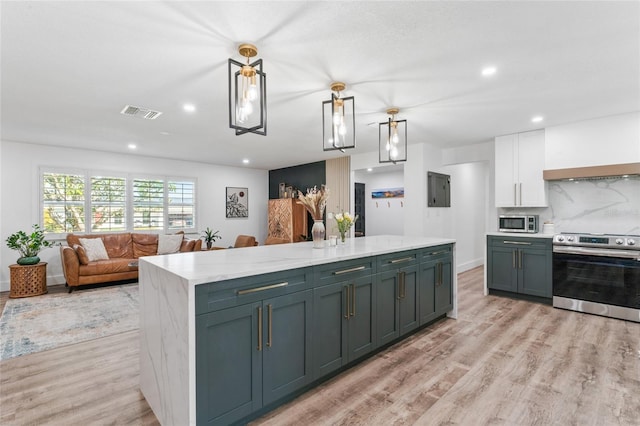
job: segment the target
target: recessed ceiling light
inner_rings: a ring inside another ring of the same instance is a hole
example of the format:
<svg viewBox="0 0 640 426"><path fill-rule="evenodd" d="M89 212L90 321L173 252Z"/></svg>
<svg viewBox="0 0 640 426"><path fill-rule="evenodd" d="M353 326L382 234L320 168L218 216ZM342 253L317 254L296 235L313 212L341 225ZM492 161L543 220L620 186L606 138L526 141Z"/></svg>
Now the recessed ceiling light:
<svg viewBox="0 0 640 426"><path fill-rule="evenodd" d="M370 172L374 169L371 168L367 168L367 172Z"/></svg>
<svg viewBox="0 0 640 426"><path fill-rule="evenodd" d="M184 104L183 107L184 111L189 112L195 112L196 108L195 105L188 103L186 104Z"/></svg>
<svg viewBox="0 0 640 426"><path fill-rule="evenodd" d="M241 161L245 164L249 164L250 162L250 160L248 159L244 159Z"/></svg>
<svg viewBox="0 0 640 426"><path fill-rule="evenodd" d="M133 143L129 143L128 146L129 149L131 150L135 150L137 147L137 145Z"/></svg>
<svg viewBox="0 0 640 426"><path fill-rule="evenodd" d="M482 69L482 75L485 76L490 76L495 74L497 70L497 68L493 66L489 66Z"/></svg>
<svg viewBox="0 0 640 426"><path fill-rule="evenodd" d="M170 134L170 133L166 131L162 131L158 133L162 134L161 135L165 136Z"/></svg>
<svg viewBox="0 0 640 426"><path fill-rule="evenodd" d="M531 120L531 122L536 123L543 121L544 118L541 116L534 116Z"/></svg>

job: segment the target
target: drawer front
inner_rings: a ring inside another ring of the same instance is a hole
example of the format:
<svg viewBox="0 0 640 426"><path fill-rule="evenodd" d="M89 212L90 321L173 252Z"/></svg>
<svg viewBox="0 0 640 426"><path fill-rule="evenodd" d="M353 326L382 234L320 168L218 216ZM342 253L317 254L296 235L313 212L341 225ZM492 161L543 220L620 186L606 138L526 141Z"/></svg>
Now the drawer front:
<svg viewBox="0 0 640 426"><path fill-rule="evenodd" d="M488 245L494 247L528 249L526 248L539 249L552 249L552 238L534 238L503 236L488 236Z"/></svg>
<svg viewBox="0 0 640 426"><path fill-rule="evenodd" d="M417 264L419 257L419 251L415 250L410 250L391 254L378 256L377 261L377 271L378 273L401 268Z"/></svg>
<svg viewBox="0 0 640 426"><path fill-rule="evenodd" d="M235 279L196 286L195 303L196 315L253 302L260 301L264 299L304 290L312 287L312 272L310 267L292 270Z"/></svg>
<svg viewBox="0 0 640 426"><path fill-rule="evenodd" d="M452 253L452 245L444 245L440 246L430 247L429 248L421 250L420 255L420 261L425 262L435 260L437 259L450 257Z"/></svg>
<svg viewBox="0 0 640 426"><path fill-rule="evenodd" d="M375 273L375 263L374 258L368 257L323 265L314 266L314 280L316 286L321 286L343 281L348 280L353 280L361 277L368 276Z"/></svg>

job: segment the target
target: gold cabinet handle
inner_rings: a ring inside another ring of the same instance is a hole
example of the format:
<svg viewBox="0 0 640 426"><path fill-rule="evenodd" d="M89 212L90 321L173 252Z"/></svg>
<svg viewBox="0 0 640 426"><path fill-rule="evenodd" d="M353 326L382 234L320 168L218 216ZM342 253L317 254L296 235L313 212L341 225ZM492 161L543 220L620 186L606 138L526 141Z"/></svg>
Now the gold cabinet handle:
<svg viewBox="0 0 640 426"><path fill-rule="evenodd" d="M516 269L516 254L517 250L513 250L512 253L512 268L515 269Z"/></svg>
<svg viewBox="0 0 640 426"><path fill-rule="evenodd" d="M401 298L401 289L401 274L402 273L398 272L397 277L397 299L400 300Z"/></svg>
<svg viewBox="0 0 640 426"><path fill-rule="evenodd" d="M272 305L268 303L267 307L268 315L268 336L266 345L269 347L273 346L272 345Z"/></svg>
<svg viewBox="0 0 640 426"><path fill-rule="evenodd" d="M360 271L365 269L365 266L358 266L360 267L356 267L344 270L338 271L333 272L334 275L339 275L352 272Z"/></svg>
<svg viewBox="0 0 640 426"><path fill-rule="evenodd" d="M351 284L350 286L351 292L351 309L350 316L355 316L355 284Z"/></svg>
<svg viewBox="0 0 640 426"><path fill-rule="evenodd" d="M518 250L519 269L522 269L522 250Z"/></svg>
<svg viewBox="0 0 640 426"><path fill-rule="evenodd" d="M517 205L517 185L518 184L514 183L514 206Z"/></svg>
<svg viewBox="0 0 640 426"><path fill-rule="evenodd" d="M242 290L237 290L237 295L241 295L253 293L281 287L287 286L289 282L281 282L283 283L279 283L265 286L261 287L254 288Z"/></svg>
<svg viewBox="0 0 640 426"><path fill-rule="evenodd" d="M350 297L349 286L344 286L343 289L346 289L346 294L345 313L344 318L348 320L349 318L349 310L350 302L349 304Z"/></svg>
<svg viewBox="0 0 640 426"><path fill-rule="evenodd" d="M262 307L258 307L257 309L258 313L258 343L257 350L260 351L262 350L262 342L263 326L262 311Z"/></svg>
<svg viewBox="0 0 640 426"><path fill-rule="evenodd" d="M388 262L391 264L395 264L410 261L414 259L414 257L405 257L407 258L395 259Z"/></svg>
<svg viewBox="0 0 640 426"><path fill-rule="evenodd" d="M401 274L402 282L402 297L403 299L406 298L406 272L402 272Z"/></svg>
<svg viewBox="0 0 640 426"><path fill-rule="evenodd" d="M448 252L447 250L443 250L441 251L433 252L429 253L429 256L440 255L440 254L444 254Z"/></svg>

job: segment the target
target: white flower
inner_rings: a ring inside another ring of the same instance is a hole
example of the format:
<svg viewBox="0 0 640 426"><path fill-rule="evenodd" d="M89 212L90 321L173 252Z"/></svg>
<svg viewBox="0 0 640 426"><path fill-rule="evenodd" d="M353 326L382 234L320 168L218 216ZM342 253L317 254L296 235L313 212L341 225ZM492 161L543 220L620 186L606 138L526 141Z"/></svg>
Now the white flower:
<svg viewBox="0 0 640 426"><path fill-rule="evenodd" d="M342 213L338 213L335 215L335 219L339 222L341 222L343 219L343 215Z"/></svg>

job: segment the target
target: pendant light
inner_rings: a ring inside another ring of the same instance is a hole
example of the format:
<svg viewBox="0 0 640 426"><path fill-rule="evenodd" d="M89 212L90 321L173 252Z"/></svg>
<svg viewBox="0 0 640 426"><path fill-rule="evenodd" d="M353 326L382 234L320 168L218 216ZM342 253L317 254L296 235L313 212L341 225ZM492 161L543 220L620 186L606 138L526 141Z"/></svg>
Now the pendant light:
<svg viewBox="0 0 640 426"><path fill-rule="evenodd" d="M341 93L346 87L345 83L339 82L333 82L330 87L332 93L331 100L323 101L323 151L341 150L343 153L345 149L355 148L355 107L354 97L342 97Z"/></svg>
<svg viewBox="0 0 640 426"><path fill-rule="evenodd" d="M253 133L266 136L267 130L266 122L267 116L266 93L266 76L262 68L262 58L250 64L250 58L255 57L258 52L256 46L249 44L241 44L238 50L240 55L246 57L246 64L230 59L228 60L229 88L229 127L235 129L236 136L248 133Z"/></svg>
<svg viewBox="0 0 640 426"><path fill-rule="evenodd" d="M386 111L390 116L387 122L379 123L379 163L393 163L402 162L407 160L407 120L396 120L395 115L399 113L399 108L390 108Z"/></svg>

